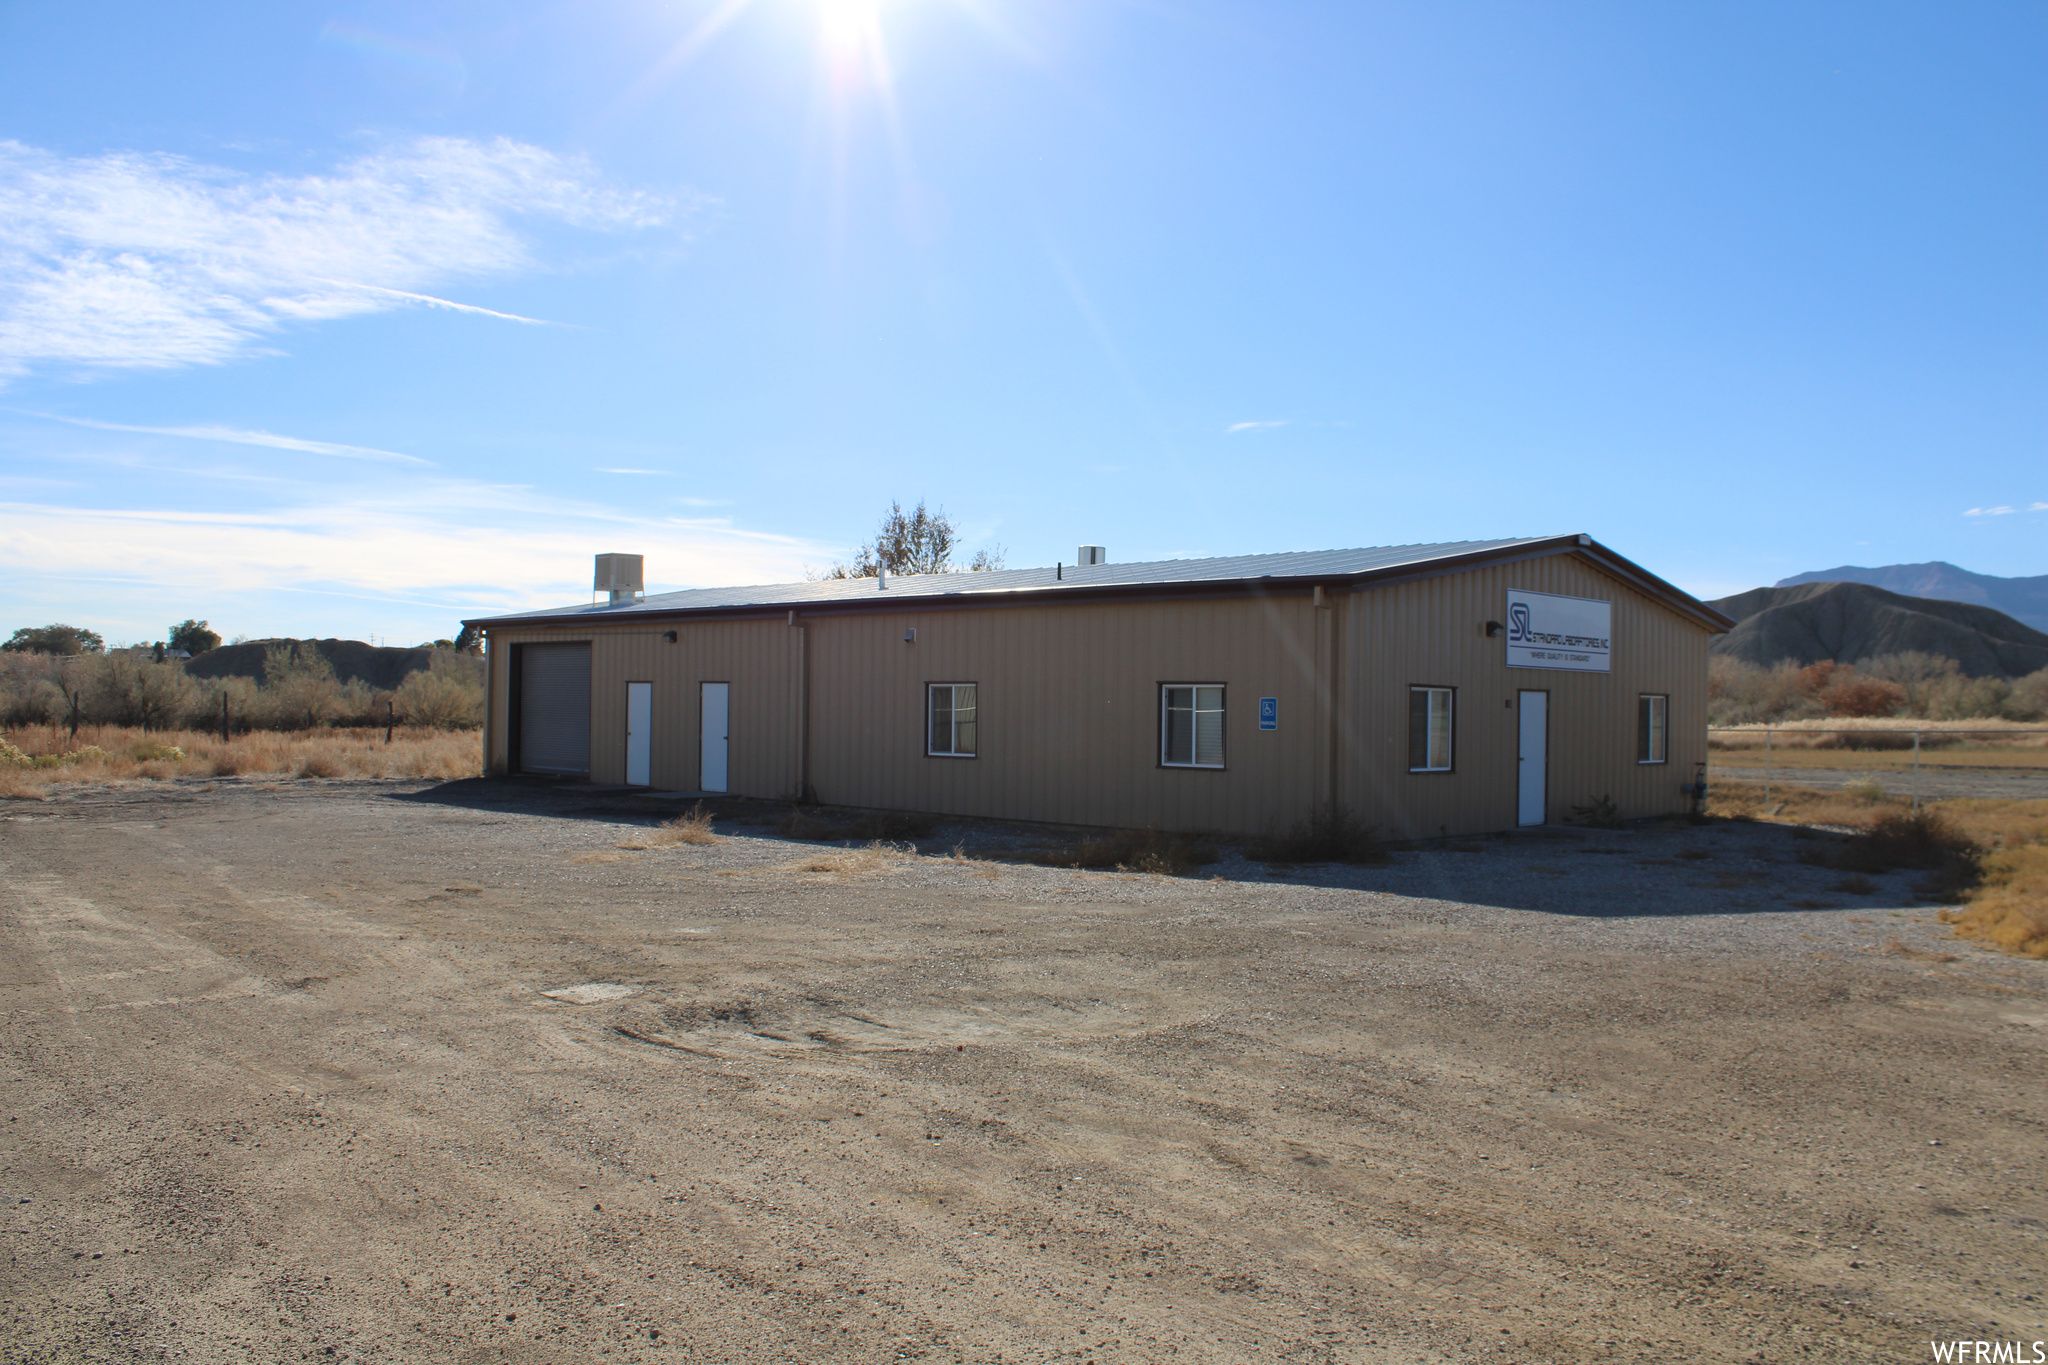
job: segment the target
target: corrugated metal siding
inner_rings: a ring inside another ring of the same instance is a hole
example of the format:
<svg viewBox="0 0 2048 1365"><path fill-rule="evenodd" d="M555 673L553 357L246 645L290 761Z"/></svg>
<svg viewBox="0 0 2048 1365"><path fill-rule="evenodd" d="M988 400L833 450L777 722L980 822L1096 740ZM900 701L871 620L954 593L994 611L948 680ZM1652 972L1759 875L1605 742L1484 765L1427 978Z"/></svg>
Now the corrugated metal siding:
<svg viewBox="0 0 2048 1365"><path fill-rule="evenodd" d="M623 782L626 682L654 683L653 785L691 790L698 780L698 684L732 683L732 789L747 796L786 797L798 790L801 657L810 651L810 782L826 803L1071 823L1253 833L1287 828L1335 792L1365 820L1398 835L1475 832L1514 826L1516 689L1551 692L1550 818L1605 793L1629 816L1684 810L1679 788L1705 753L1706 631L1577 558L1561 555L1332 597L1320 612L1305 592L1267 598L947 608L803 618L798 630L781 618L681 623L675 645L650 628L492 630L492 770L503 769L506 646L529 640L593 639L592 781ZM1503 620L1510 586L1614 602L1614 671L1604 676L1506 668L1504 640L1483 637L1485 620ZM1228 689L1226 770L1163 769L1158 762L1158 685L1163 682L1223 683ZM1441 683L1459 688L1455 772L1424 777L1405 771L1408 684ZM925 756L925 683L976 682L981 752L973 760ZM1652 768L1635 764L1635 696L1645 690L1671 695L1671 762ZM1259 697L1279 698L1279 730L1257 730ZM1338 703L1332 719L1319 698L1319 679L1335 674Z"/></svg>
<svg viewBox="0 0 2048 1365"><path fill-rule="evenodd" d="M825 802L1062 822L1188 829L1257 830L1301 818L1314 798L1313 609L1304 595L1279 599L1052 606L828 617L812 621L812 781ZM1158 684L1169 681L1226 684L1226 769L1217 772L1159 766ZM924 689L929 681L977 683L980 754L971 760L925 756ZM1257 730L1257 698L1279 697L1281 725L1274 733ZM911 626L919 632L914 645L902 641Z"/></svg>
<svg viewBox="0 0 2048 1365"><path fill-rule="evenodd" d="M678 640L671 644L653 629L493 631L490 642L492 702L487 752L490 771L504 772L507 751L504 718L510 705L505 667L512 645L583 638L592 643L590 780L597 783L624 783L625 771L626 686L638 680L652 683L651 783L656 789L694 790L699 778L701 682L731 682L730 772L733 791L757 797L788 797L796 791L793 672L796 633L781 619L759 621L706 622L677 628Z"/></svg>
<svg viewBox="0 0 2048 1365"><path fill-rule="evenodd" d="M1518 690L1546 690L1550 693L1548 817L1553 823L1606 794L1624 817L1683 812L1689 803L1679 788L1694 777L1694 763L1705 758L1707 631L1572 555L1559 555L1373 590L1353 596L1346 614L1347 732L1344 738L1344 800L1365 820L1402 837L1475 832L1514 827ZM1503 621L1510 587L1613 602L1613 651L1608 675L1506 667L1505 640L1483 635L1486 620ZM1455 771L1446 775L1407 772L1407 688L1414 683L1457 686ZM1653 766L1636 763L1636 698L1645 691L1670 695L1670 762Z"/></svg>

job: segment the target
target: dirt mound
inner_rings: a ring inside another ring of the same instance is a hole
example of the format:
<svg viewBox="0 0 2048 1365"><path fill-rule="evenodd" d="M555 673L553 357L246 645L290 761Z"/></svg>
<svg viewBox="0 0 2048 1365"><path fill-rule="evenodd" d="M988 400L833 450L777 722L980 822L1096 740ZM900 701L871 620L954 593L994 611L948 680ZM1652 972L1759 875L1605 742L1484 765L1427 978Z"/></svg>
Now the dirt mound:
<svg viewBox="0 0 2048 1365"><path fill-rule="evenodd" d="M262 681L265 658L271 648L281 645L312 649L326 658L343 684L358 679L377 691L395 689L408 674L428 669L436 651L428 647L404 648L375 646L359 641L335 639L312 640L266 639L221 646L196 657L186 664L187 675L204 678L239 677Z"/></svg>
<svg viewBox="0 0 2048 1365"><path fill-rule="evenodd" d="M1767 667L1789 659L1803 666L1829 659L1847 662L1914 650L1950 658L1970 677L2018 677L2048 666L2048 636L1991 607L1908 596L1860 583L1834 582L1757 589L1710 603L1739 622L1734 630L1714 641L1711 652Z"/></svg>

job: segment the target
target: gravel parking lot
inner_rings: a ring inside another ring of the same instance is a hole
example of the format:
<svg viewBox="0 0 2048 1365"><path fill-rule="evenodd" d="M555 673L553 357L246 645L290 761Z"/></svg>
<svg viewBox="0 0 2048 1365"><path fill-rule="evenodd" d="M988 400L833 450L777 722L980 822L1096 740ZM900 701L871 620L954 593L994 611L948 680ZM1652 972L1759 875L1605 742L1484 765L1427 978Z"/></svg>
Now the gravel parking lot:
<svg viewBox="0 0 2048 1365"><path fill-rule="evenodd" d="M1922 1361L1934 1336L2043 1337L2048 1276L2048 968L1951 940L1903 873L1862 883L1797 859L1816 840L1778 825L1538 832L1401 851L1387 867L1272 870L1233 856L1192 878L1075 871L977 857L1039 836L985 827L938 828L916 853L797 844L726 811L718 844L638 847L672 804L510 783L229 782L80 788L0 810L0 1237L4 1361L1523 1361Z"/></svg>

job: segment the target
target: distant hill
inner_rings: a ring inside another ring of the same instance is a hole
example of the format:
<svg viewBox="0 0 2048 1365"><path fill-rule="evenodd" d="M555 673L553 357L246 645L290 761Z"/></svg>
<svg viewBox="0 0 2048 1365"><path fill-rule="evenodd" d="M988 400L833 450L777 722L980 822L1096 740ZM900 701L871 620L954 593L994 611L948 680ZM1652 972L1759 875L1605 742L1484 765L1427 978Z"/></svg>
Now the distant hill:
<svg viewBox="0 0 2048 1365"><path fill-rule="evenodd" d="M1945 562L1867 568L1848 566L1785 578L1774 586L1786 587L1823 582L1850 582L1866 584L1903 595L1988 606L2038 630L2048 631L2048 576L2005 578L1971 572Z"/></svg>
<svg viewBox="0 0 2048 1365"><path fill-rule="evenodd" d="M1855 582L1821 582L1757 589L1710 603L1739 622L1734 631L1713 641L1712 652L1766 667L1788 659L1803 665L1827 659L1848 663L1880 655L1917 651L1954 658L1967 676L2017 677L2048 666L2048 636L1990 607L1910 596Z"/></svg>
<svg viewBox="0 0 2048 1365"><path fill-rule="evenodd" d="M426 647L412 648L378 647L359 641L334 639L310 640L267 639L220 646L186 662L187 675L204 678L241 677L261 681L266 651L277 645L295 645L317 651L331 663L339 680L345 683L359 679L378 691L394 689L410 673L427 669L438 651Z"/></svg>

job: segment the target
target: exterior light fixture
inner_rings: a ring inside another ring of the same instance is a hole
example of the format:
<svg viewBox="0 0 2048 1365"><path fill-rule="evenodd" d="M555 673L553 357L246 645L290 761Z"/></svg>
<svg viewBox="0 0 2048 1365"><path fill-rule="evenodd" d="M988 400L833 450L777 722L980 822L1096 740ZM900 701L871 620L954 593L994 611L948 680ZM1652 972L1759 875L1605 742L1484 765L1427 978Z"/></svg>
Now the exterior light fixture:
<svg viewBox="0 0 2048 1365"><path fill-rule="evenodd" d="M1487 638L1498 638L1503 632L1504 628L1501 622L1489 620L1485 623L1484 633Z"/></svg>

